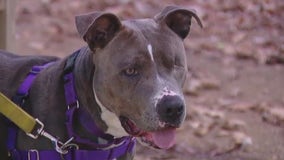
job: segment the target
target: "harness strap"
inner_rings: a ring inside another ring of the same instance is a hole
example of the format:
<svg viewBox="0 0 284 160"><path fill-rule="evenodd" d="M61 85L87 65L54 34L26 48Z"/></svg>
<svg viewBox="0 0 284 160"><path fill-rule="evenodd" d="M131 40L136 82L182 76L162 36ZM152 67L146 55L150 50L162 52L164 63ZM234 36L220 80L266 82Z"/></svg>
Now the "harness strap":
<svg viewBox="0 0 284 160"><path fill-rule="evenodd" d="M63 160L61 159L70 160L72 159L77 160L86 160L90 159L95 160L112 160L127 153L131 150L133 150L136 143L136 142L132 140L129 137L121 146L107 150L70 150L67 154L63 155L62 155L57 152L53 150L42 150L40 151L36 150L22 151L18 151L16 154L15 159L20 160Z"/></svg>
<svg viewBox="0 0 284 160"><path fill-rule="evenodd" d="M73 107L66 111L66 125L69 137L73 137L74 139L73 141L80 144L83 144L89 147L94 148L106 148L113 144L114 144L114 138L110 139L105 139L109 141L108 142L107 144L101 144L95 143L92 141L88 139L80 137L81 136L77 135L73 128L75 113L77 113L77 114L82 110L81 108ZM100 131L99 132L97 128L91 132L89 133L92 133L97 136L101 134ZM79 119L82 117L80 114ZM88 121L87 123L89 123ZM97 133L99 134L96 134Z"/></svg>
<svg viewBox="0 0 284 160"><path fill-rule="evenodd" d="M102 134L103 133L99 133L99 129L95 124L90 122L94 122L93 121L90 116L90 115L85 112L82 108L72 107L66 111L67 117L66 125L68 133L70 134L69 137L74 137L73 141L78 144L81 144L90 148L94 148L104 150L105 154L109 154L110 153L106 150L112 150L112 156L118 157L122 156L121 151L125 151L124 154L127 153L133 153L134 149L134 144L136 144L136 141L134 137L127 136L119 138L114 138L113 136L106 134L102 137L99 138L103 138L108 142L105 144L100 144L85 138L83 138L75 133L72 126L74 118L78 117L82 125L83 124L89 124L88 126L84 126L84 127L88 132L93 134L97 136ZM111 136L110 139L106 136ZM111 149L105 149L107 148L113 148ZM129 146L126 145L129 143ZM114 146L118 146L119 147L114 147ZM78 114L77 116L74 114Z"/></svg>
<svg viewBox="0 0 284 160"><path fill-rule="evenodd" d="M112 145L119 146L130 138L133 142L136 139L128 136L119 138L114 138L112 135L104 133L94 122L91 116L81 107L79 107L79 103L75 87L74 77L73 70L75 63L76 58L77 58L80 51L81 50L78 50L71 55L67 61L64 70L64 81L65 97L68 107L67 111L66 112L66 125L69 137L74 137L73 141L76 143L82 144L92 148L102 149L111 147ZM87 131L97 136L106 140L107 140L107 144L103 144L95 143L89 139L83 138L74 132L73 123L75 115L76 113L81 123ZM128 152L132 152L133 147L130 151L129 149ZM119 154L114 156L119 157ZM107 153L105 149L104 151Z"/></svg>
<svg viewBox="0 0 284 160"><path fill-rule="evenodd" d="M12 99L12 101L16 103L18 106L23 107L23 105L28 95L29 90L38 73L45 68L51 65L54 62L50 62L42 66L33 66L26 78L20 86L16 94ZM8 132L7 147L9 151L15 150L16 146L17 133L18 127L13 123L9 120L7 120L8 122Z"/></svg>
<svg viewBox="0 0 284 160"><path fill-rule="evenodd" d="M23 107L22 106L28 95L29 90L38 73L39 73L45 68L46 68L52 64L54 63L52 62L45 64L42 66L33 66L29 73L28 74L26 78L22 83L19 88L15 96L12 98L13 102L14 102L21 107Z"/></svg>
<svg viewBox="0 0 284 160"><path fill-rule="evenodd" d="M105 160L109 160L117 158L122 156L127 153L133 153L136 143L136 139L130 136L118 138L114 138L112 135L106 134L97 127L93 121L91 116L84 111L83 108L79 107L79 103L74 85L74 79L73 70L75 62L80 50L78 50L68 58L65 67L64 72L65 92L65 96L68 107L66 114L66 124L67 130L70 140L71 140L77 143L89 146L93 150L81 150L77 148L67 148L69 149L67 153L63 155L56 150L31 150L27 151L17 150L16 147L17 132L18 128L13 124L9 125L8 132L8 137L7 146L9 150L13 160L60 160L64 159L69 160L73 159L78 160L84 159ZM13 101L22 107L23 104L28 95L29 90L38 73L43 69L49 66L51 64L49 63L42 66L34 66L18 90L17 94L13 97ZM83 123L85 128L91 133L108 141L108 144L99 144L89 140L81 137L74 132L73 127L74 117L76 113L79 119L80 123Z"/></svg>
<svg viewBox="0 0 284 160"><path fill-rule="evenodd" d="M93 121L89 114L86 114L86 110L85 112L80 106L79 108L79 103L75 87L74 77L73 70L75 63L76 58L77 58L80 51L79 49L78 51L74 52L67 60L64 70L64 84L65 96L66 102L68 107L65 116L66 114L66 125L69 137L74 137L74 141L78 142L79 143L90 145L92 147L98 148L107 147L105 146L100 146L96 143L94 143L88 140L89 139L84 139L77 135L75 131L73 130L73 126L74 114L79 111L79 116L80 121L84 120L88 120L81 124L86 124L88 125L86 129L88 130L91 125L92 127L92 133L99 137L101 137L108 140L113 140L113 136L108 134L106 134L97 127L97 126Z"/></svg>
<svg viewBox="0 0 284 160"><path fill-rule="evenodd" d="M57 152L53 150L42 150L40 151L32 149L33 150L25 151L14 151L13 158L13 160L64 160L62 159L67 160L72 159L72 154L70 154L62 155Z"/></svg>
<svg viewBox="0 0 284 160"><path fill-rule="evenodd" d="M112 160L121 156L127 153L131 153L133 152L136 141L133 140L133 138L129 137L128 138L124 140L124 142L121 146L112 148L113 149L105 150L90 151L86 150L79 150L74 152L74 159L82 160L87 159L102 160Z"/></svg>

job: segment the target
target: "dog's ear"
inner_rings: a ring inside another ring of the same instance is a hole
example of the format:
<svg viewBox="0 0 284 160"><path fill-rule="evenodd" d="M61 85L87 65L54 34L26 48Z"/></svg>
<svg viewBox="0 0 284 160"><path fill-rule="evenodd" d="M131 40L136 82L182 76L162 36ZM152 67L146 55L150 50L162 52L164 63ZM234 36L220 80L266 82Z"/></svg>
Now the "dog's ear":
<svg viewBox="0 0 284 160"><path fill-rule="evenodd" d="M109 13L97 12L92 12L92 13L76 16L75 19L77 29L80 35L88 44L90 49L94 51L97 48L102 48L106 46L109 41L113 38L120 29L121 27L121 23L118 17L113 14Z"/></svg>
<svg viewBox="0 0 284 160"><path fill-rule="evenodd" d="M203 27L201 21L194 11L176 6L167 6L158 14L154 17L154 19L157 23L164 24L165 24L180 37L183 39L187 36L190 30L191 22L191 18L194 17L198 23L201 28Z"/></svg>

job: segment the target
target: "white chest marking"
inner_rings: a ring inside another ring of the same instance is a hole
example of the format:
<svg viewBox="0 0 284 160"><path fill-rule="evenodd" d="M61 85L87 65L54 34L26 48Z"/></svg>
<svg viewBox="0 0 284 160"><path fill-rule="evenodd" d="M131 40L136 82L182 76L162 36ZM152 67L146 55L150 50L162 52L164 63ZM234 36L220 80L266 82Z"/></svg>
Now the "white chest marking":
<svg viewBox="0 0 284 160"><path fill-rule="evenodd" d="M152 46L153 45L149 44L147 45L147 49L152 61L154 62L153 51L152 50Z"/></svg>
<svg viewBox="0 0 284 160"><path fill-rule="evenodd" d="M121 125L120 121L116 114L115 114L107 109L101 102L98 98L96 94L94 89L93 89L96 101L101 109L102 111L101 117L102 119L106 124L108 128L107 129L106 133L110 134L116 137L121 137L129 135L127 133Z"/></svg>

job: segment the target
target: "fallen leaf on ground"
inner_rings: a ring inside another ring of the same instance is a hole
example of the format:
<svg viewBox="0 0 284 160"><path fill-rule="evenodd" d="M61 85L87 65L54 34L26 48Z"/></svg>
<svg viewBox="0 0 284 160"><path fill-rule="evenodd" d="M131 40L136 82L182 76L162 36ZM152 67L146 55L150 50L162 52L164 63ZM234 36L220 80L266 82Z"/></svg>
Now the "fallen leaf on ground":
<svg viewBox="0 0 284 160"><path fill-rule="evenodd" d="M209 90L218 89L220 88L220 84L219 80L211 78L195 79L196 78L189 80L189 81L185 86L183 91L185 94L197 96L199 91L202 90Z"/></svg>
<svg viewBox="0 0 284 160"><path fill-rule="evenodd" d="M253 144L251 137L250 137L244 133L242 132L234 132L232 136L233 139L235 144L237 145L241 145L242 149L243 147L244 149Z"/></svg>
<svg viewBox="0 0 284 160"><path fill-rule="evenodd" d="M246 102L241 102L239 103L234 104L230 106L229 105L229 109L236 111L242 112L247 111L251 109L257 108L258 105L254 103Z"/></svg>
<svg viewBox="0 0 284 160"><path fill-rule="evenodd" d="M238 130L245 127L246 125L247 124L243 121L238 119L229 119L223 124L222 128L229 130Z"/></svg>
<svg viewBox="0 0 284 160"><path fill-rule="evenodd" d="M187 83L186 84L183 91L185 94L197 96L198 95L198 91L200 88L201 84L200 80L194 79L192 79Z"/></svg>
<svg viewBox="0 0 284 160"><path fill-rule="evenodd" d="M262 115L263 120L267 122L271 123L275 125L279 125L284 124L284 108L280 107L276 107L272 108L267 108L267 109Z"/></svg>

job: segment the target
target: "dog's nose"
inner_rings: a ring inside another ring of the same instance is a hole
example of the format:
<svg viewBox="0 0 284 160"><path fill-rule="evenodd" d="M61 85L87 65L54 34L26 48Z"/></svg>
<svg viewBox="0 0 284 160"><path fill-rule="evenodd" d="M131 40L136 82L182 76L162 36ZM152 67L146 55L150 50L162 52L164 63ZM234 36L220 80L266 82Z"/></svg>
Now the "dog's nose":
<svg viewBox="0 0 284 160"><path fill-rule="evenodd" d="M183 101L180 97L176 96L165 96L158 102L157 107L157 111L159 115L161 121L165 122L169 125L175 127L179 127L179 126L183 119L185 110L185 106Z"/></svg>

